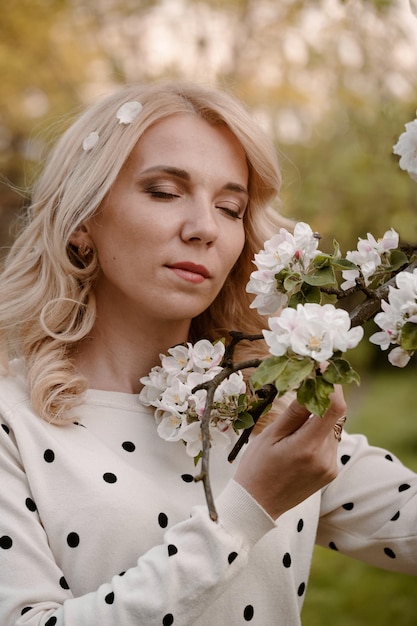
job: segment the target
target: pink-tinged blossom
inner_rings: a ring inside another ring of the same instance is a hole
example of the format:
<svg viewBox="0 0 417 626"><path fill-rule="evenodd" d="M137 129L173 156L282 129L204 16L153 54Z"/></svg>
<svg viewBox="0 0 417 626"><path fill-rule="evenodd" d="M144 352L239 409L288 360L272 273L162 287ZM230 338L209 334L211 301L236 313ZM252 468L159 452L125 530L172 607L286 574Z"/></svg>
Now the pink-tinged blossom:
<svg viewBox="0 0 417 626"><path fill-rule="evenodd" d="M241 371L233 373L227 378L220 383L216 390L214 398L215 401L220 402L227 401L227 398L231 396L237 397L242 394L246 393L246 384L243 378L243 375Z"/></svg>
<svg viewBox="0 0 417 626"><path fill-rule="evenodd" d="M280 316L269 318L268 322L270 330L263 330L263 334L266 342L268 344L270 353L275 356L283 356L287 351L291 344L291 338L299 322L299 309L289 308L285 308L282 312Z"/></svg>
<svg viewBox="0 0 417 626"><path fill-rule="evenodd" d="M223 370L220 365L226 348L222 342L211 343L207 340L202 340L194 344L179 345L169 349L167 355L160 355L162 366L155 366L147 376L140 379L144 388L138 396L143 405L155 407L154 414L158 435L165 440L172 442L183 440L186 444L187 453L195 457L201 450L201 422L205 409L207 394L207 389L194 389L201 384L211 380ZM222 381L215 391L214 401L210 417L210 429L211 445L226 445L232 442L233 424L238 415L238 404L239 396L247 391L242 372L238 371Z"/></svg>
<svg viewBox="0 0 417 626"><path fill-rule="evenodd" d="M190 369L189 366L191 359L192 351L192 347L190 343L186 345L179 345L172 348L168 349L169 356L165 355L160 355L162 366L169 374L175 374Z"/></svg>
<svg viewBox="0 0 417 626"><path fill-rule="evenodd" d="M346 259L358 266L358 269L345 270L341 272L345 282L341 283L341 288L346 290L356 285L356 281L362 274L366 287L370 284L375 274L382 265L384 257L389 251L398 248L399 237L397 232L392 228L386 231L382 238L377 241L372 234L368 233L366 239L359 238L358 243L357 250L346 252Z"/></svg>
<svg viewBox="0 0 417 626"><path fill-rule="evenodd" d="M404 367L407 365L411 358L410 354L406 351L399 347L395 347L388 355L388 359L391 364L397 367Z"/></svg>
<svg viewBox="0 0 417 626"><path fill-rule="evenodd" d="M276 278L276 270L264 270L266 269L252 272L249 283L247 284L246 291L257 295L250 305L250 308L257 309L261 315L271 315L276 312L279 308L283 307L288 303L288 298L286 294L278 290Z"/></svg>
<svg viewBox="0 0 417 626"><path fill-rule="evenodd" d="M417 182L417 118L413 121L405 124L406 131L400 135L397 143L393 148L393 152L401 157L399 163L400 168L408 172L410 177Z"/></svg>
<svg viewBox="0 0 417 626"><path fill-rule="evenodd" d="M296 309L285 309L279 317L269 318L270 331L265 330L263 334L272 355L281 356L287 353L310 357L320 363L332 357L335 352L339 351L343 352L358 345L363 336L363 329L359 327L351 329L349 316L347 312L342 309L337 309L331 304L321 305L313 303L308 303L304 305L299 304Z"/></svg>
<svg viewBox="0 0 417 626"><path fill-rule="evenodd" d="M193 370L200 369L204 371L210 370L214 367L218 366L221 362L225 351L225 347L223 343L219 341L214 344L207 340L201 340L196 343L192 349L192 354L191 361Z"/></svg>
<svg viewBox="0 0 417 626"><path fill-rule="evenodd" d="M263 250L256 254L254 260L257 270L252 273L246 288L246 292L257 295L249 307L256 308L262 315L271 315L287 303L288 298L282 288L277 283L275 276L284 269L301 276L306 273L310 263L319 253L318 247L318 239L308 224L300 222L295 225L293 234L283 228L269 240L265 242Z"/></svg>
<svg viewBox="0 0 417 626"><path fill-rule="evenodd" d="M401 339L402 329L405 323L417 323L417 268L412 273L404 271L399 273L396 277L396 287L390 286L388 294L388 301L383 300L381 303L381 311L374 318L374 320L381 330L373 334L370 338L370 342L380 346L381 350L386 350L393 344L399 347L391 351L388 358L391 363L399 367L404 367L408 362L410 357L409 353L401 348Z"/></svg>

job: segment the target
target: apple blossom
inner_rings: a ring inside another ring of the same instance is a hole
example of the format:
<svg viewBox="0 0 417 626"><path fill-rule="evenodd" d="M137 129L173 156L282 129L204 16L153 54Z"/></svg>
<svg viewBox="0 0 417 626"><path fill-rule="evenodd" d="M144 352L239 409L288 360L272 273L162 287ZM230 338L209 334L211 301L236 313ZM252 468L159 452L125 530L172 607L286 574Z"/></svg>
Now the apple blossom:
<svg viewBox="0 0 417 626"><path fill-rule="evenodd" d="M417 181L417 118L411 122L405 124L406 131L400 135L397 143L393 148L393 152L401 157L399 163L400 168L408 172L409 176L414 180Z"/></svg>
<svg viewBox="0 0 417 626"><path fill-rule="evenodd" d="M190 343L186 345L179 345L172 348L168 349L169 356L165 355L160 355L162 366L167 373L174 374L178 372L187 370L191 359L192 351L192 347Z"/></svg>
<svg viewBox="0 0 417 626"><path fill-rule="evenodd" d="M351 329L349 315L344 309L337 309L331 304L321 305L313 303L307 303L303 305L299 304L296 309L290 308L285 309L279 317L269 318L270 331L264 329L263 333L271 354L278 356L291 353L301 356L308 356L318 362L324 361L332 357L334 353L339 351L343 352L358 345L363 335L363 329L359 327Z"/></svg>
<svg viewBox="0 0 417 626"><path fill-rule="evenodd" d="M225 351L225 347L223 343L219 341L214 344L207 340L200 340L193 346L191 359L193 368L194 369L208 370L215 366L219 365L222 360Z"/></svg>
<svg viewBox="0 0 417 626"><path fill-rule="evenodd" d="M380 346L381 350L387 350L391 344L397 344L398 347L391 351L388 357L391 364L400 367L404 367L408 362L410 357L410 353L414 351L414 344L412 348L404 342L405 324L417 324L417 268L412 273L403 271L396 275L396 287L390 286L388 294L388 302L384 300L381 303L381 312L374 316L374 321L382 329L370 336L370 341L375 344ZM408 349L404 348L405 344Z"/></svg>
<svg viewBox="0 0 417 626"><path fill-rule="evenodd" d="M287 229L283 228L269 240L265 242L263 250L255 254L254 261L258 271L253 271L245 291L257 295L249 307L258 309L262 315L271 315L287 303L288 299L285 288L278 282L276 277L282 270L286 270L299 277L303 276L307 271L310 263L319 253L317 236L308 224L299 221L294 228L294 232L290 233Z"/></svg>
<svg viewBox="0 0 417 626"><path fill-rule="evenodd" d="M406 351L399 347L395 347L388 355L388 359L391 364L398 367L405 367L411 359L411 355Z"/></svg>
<svg viewBox="0 0 417 626"><path fill-rule="evenodd" d="M392 228L386 231L382 238L377 241L372 234L368 233L366 239L359 238L358 243L357 250L346 252L346 259L358 266L358 269L350 269L342 271L342 277L346 280L341 284L341 288L345 290L355 286L358 278L362 276L367 287L370 284L375 274L383 265L388 252L398 247L399 237L397 232Z"/></svg>
<svg viewBox="0 0 417 626"><path fill-rule="evenodd" d="M186 445L186 454L196 459L201 452L203 447L203 443L200 422L194 422L185 428L182 434L182 438ZM230 445L231 441L230 436L217 428L210 425L209 429L211 445L220 448L225 448Z"/></svg>
<svg viewBox="0 0 417 626"><path fill-rule="evenodd" d="M144 386L138 397L144 406L153 406L158 435L167 441L174 442L182 440L186 443L186 453L197 457L201 451L201 422L206 407L207 389L194 389L198 386L211 380L223 370L220 365L226 348L222 342L211 343L207 340L201 340L193 344L179 345L169 349L166 355L160 355L162 365L153 367L148 376L141 378L141 382ZM211 409L209 426L211 445L226 445L232 441L232 434L238 429L234 426L247 406L239 400L247 391L242 372L238 371L231 374L220 383L215 391L213 405Z"/></svg>

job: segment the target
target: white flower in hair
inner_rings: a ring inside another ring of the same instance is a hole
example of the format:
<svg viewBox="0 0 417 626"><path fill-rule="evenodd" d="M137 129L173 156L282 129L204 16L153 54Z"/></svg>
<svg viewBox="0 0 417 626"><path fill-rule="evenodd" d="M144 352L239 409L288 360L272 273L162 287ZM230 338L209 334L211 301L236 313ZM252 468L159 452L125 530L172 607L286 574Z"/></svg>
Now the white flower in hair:
<svg viewBox="0 0 417 626"><path fill-rule="evenodd" d="M82 146L84 151L90 151L97 143L99 139L99 135L97 132L93 131L88 134L84 140Z"/></svg>
<svg viewBox="0 0 417 626"><path fill-rule="evenodd" d="M127 125L131 123L137 116L140 112L144 106L140 102L136 101L130 101L123 104L118 110L116 114L117 119L119 119L119 123Z"/></svg>

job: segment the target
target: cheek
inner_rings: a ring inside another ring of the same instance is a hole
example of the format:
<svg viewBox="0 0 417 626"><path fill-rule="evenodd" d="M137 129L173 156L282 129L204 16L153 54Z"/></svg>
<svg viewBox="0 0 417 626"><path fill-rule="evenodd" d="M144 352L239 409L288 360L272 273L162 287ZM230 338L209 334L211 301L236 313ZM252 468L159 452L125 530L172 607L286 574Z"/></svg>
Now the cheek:
<svg viewBox="0 0 417 626"><path fill-rule="evenodd" d="M243 224L240 232L231 239L229 245L232 252L233 250L233 260L232 265L234 265L239 258L244 248L246 239L245 232Z"/></svg>
<svg viewBox="0 0 417 626"><path fill-rule="evenodd" d="M242 231L238 233L232 233L226 241L223 259L224 259L224 264L225 276L228 276L233 269L240 260L242 253L245 247L245 233L242 228Z"/></svg>

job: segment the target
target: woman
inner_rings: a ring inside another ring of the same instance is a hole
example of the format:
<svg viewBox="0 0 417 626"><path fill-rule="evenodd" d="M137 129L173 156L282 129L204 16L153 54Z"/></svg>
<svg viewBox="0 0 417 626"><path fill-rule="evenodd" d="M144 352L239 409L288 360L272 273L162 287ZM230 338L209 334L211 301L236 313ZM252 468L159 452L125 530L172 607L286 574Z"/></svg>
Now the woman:
<svg viewBox="0 0 417 626"><path fill-rule="evenodd" d="M229 465L224 450L211 449L211 476L219 521L210 520L201 486L192 481L196 470L182 443L168 443L158 437L152 413L139 402L140 381L172 345L205 337L216 339L232 328L252 333L265 328L265 321L250 308L245 286L252 268L251 258L284 220L269 207L280 188L280 175L273 146L239 103L228 95L191 85L129 86L100 102L81 116L58 142L35 189L26 227L13 246L0 282L2 298L0 313L6 369L0 381L1 448L0 533L0 622L5 625L147 626L177 624L298 624L315 540L380 566L416 574L415 475L382 450L370 448L362 436L345 436L339 445L333 428L347 409L339 388L324 419L312 416L294 402L251 442L237 464ZM245 355L261 348L252 345L239 348Z"/></svg>

